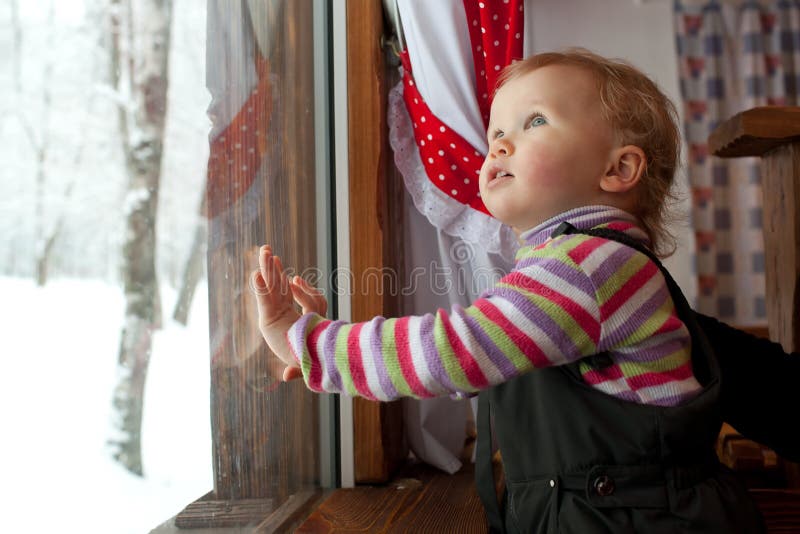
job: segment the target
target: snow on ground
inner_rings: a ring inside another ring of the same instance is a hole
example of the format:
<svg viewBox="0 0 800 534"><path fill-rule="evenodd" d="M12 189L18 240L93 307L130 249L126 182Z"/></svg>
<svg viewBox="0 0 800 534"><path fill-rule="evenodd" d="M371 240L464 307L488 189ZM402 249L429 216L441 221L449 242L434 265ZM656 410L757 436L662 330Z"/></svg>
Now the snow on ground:
<svg viewBox="0 0 800 534"><path fill-rule="evenodd" d="M170 320L175 291L162 287L165 320L164 329L156 333L146 389L142 440L145 478L134 477L111 460L105 445L110 432L111 402L124 300L121 289L97 280L53 280L41 289L28 279L0 277L0 462L0 500L4 507L2 531L17 534L60 532L87 534L145 534L212 488L208 351L207 288L201 284L196 293L187 328Z"/></svg>

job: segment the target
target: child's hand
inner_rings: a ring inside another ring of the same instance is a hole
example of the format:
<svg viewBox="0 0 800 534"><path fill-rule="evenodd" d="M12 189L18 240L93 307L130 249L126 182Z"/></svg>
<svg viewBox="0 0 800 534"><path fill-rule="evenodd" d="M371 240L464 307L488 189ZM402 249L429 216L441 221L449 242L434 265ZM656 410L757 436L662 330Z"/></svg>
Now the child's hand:
<svg viewBox="0 0 800 534"><path fill-rule="evenodd" d="M270 245L264 245L259 252L259 270L253 272L251 276L251 287L256 297L259 319L259 330L272 351L286 366L283 372L283 380L289 380L301 376L301 372L289 348L286 338L286 331L301 317L294 308L293 301L293 293L279 257L273 256Z"/></svg>
<svg viewBox="0 0 800 534"><path fill-rule="evenodd" d="M313 287L304 279L299 276L294 276L290 281L292 294L295 302L302 307L302 314L311 313L316 313L322 316L326 316L328 303L320 291ZM287 381L302 377L302 371L297 367L287 366L283 373L283 380Z"/></svg>

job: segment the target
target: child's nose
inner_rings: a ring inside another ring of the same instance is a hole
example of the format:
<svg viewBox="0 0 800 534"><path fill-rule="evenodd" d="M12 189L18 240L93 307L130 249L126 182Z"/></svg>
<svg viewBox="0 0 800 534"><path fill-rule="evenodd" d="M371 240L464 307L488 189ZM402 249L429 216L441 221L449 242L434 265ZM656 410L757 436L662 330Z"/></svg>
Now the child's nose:
<svg viewBox="0 0 800 534"><path fill-rule="evenodd" d="M510 156L513 152L513 146L507 139L503 138L499 138L492 142L491 151L495 157L504 156Z"/></svg>

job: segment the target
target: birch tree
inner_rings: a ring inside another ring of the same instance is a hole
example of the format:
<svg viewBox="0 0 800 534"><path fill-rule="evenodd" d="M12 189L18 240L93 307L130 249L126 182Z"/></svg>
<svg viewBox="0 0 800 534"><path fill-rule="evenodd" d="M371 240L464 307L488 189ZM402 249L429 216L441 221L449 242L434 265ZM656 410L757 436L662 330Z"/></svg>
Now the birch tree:
<svg viewBox="0 0 800 534"><path fill-rule="evenodd" d="M45 205L47 185L46 166L51 140L51 128L50 121L53 105L51 81L53 77L53 56L47 56L43 69L43 75L41 116L32 121L24 108L18 108L15 112L35 156L35 175L36 193L34 210L35 238L36 281L38 286L44 286L47 280L47 273L50 255L58 233L59 225L53 225L49 232L46 226ZM11 0L11 9L13 44L13 78L16 95L19 102L23 89L21 83L22 25L20 21L18 0ZM48 46L52 46L52 42L55 31L54 0L49 1L46 18L49 38Z"/></svg>
<svg viewBox="0 0 800 534"><path fill-rule="evenodd" d="M118 377L113 399L115 435L109 440L113 456L134 474L143 475L141 452L141 428L144 387L151 350L153 331L160 327L161 310L155 265L156 221L167 99L172 0L110 0L110 53L111 78L120 102L118 119L128 181L128 187L124 207L126 231L122 253L124 289L126 305L118 358Z"/></svg>
<svg viewBox="0 0 800 534"><path fill-rule="evenodd" d="M188 315L197 285L203 276L203 271L206 254L207 230L204 216L199 216L194 235L193 241L188 258L185 265L180 288L173 312L173 319L183 325L188 324ZM205 213L206 198L203 194L199 215Z"/></svg>

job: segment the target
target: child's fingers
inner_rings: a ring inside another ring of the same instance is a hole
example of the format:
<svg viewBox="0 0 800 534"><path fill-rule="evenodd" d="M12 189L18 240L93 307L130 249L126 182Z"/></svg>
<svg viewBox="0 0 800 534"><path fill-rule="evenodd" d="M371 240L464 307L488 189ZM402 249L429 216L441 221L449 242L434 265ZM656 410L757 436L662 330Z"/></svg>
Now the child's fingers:
<svg viewBox="0 0 800 534"><path fill-rule="evenodd" d="M288 278L285 273L280 257L274 256L274 261L277 278L278 285L278 289L281 291L281 295L288 295L290 292L290 287Z"/></svg>
<svg viewBox="0 0 800 534"><path fill-rule="evenodd" d="M269 245L265 245L260 248L259 253L259 264L262 274L265 274L267 269L267 261L271 254L271 248Z"/></svg>
<svg viewBox="0 0 800 534"><path fill-rule="evenodd" d="M292 293L296 301L302 306L304 306L313 302L314 293L307 282L299 276L294 276L291 280Z"/></svg>
<svg viewBox="0 0 800 534"><path fill-rule="evenodd" d="M272 292L277 283L277 279L275 271L274 259L270 246L263 246L259 256L259 261L261 272L265 282L266 292Z"/></svg>
<svg viewBox="0 0 800 534"><path fill-rule="evenodd" d="M311 285L304 279L299 276L295 276L292 280L292 291L294 299L303 309L303 313L314 312L324 316L327 312L327 301L319 290Z"/></svg>
<svg viewBox="0 0 800 534"><path fill-rule="evenodd" d="M297 275L292 278L292 282L304 292L312 297L318 295L322 295L321 291L316 288L303 278Z"/></svg>
<svg viewBox="0 0 800 534"><path fill-rule="evenodd" d="M311 295L310 295L300 288L297 287L293 280L292 287L292 291L293 297L296 303L301 306L302 310L304 314L310 311L317 311L315 302Z"/></svg>
<svg viewBox="0 0 800 534"><path fill-rule="evenodd" d="M250 275L251 287L255 296L259 318L259 324L263 321L269 321L271 318L273 307L270 298L269 293L266 288L266 284L261 271L256 270Z"/></svg>
<svg viewBox="0 0 800 534"><path fill-rule="evenodd" d="M266 289L266 284L262 274L260 270L255 270L251 272L250 281L252 290L256 293L263 293Z"/></svg>

